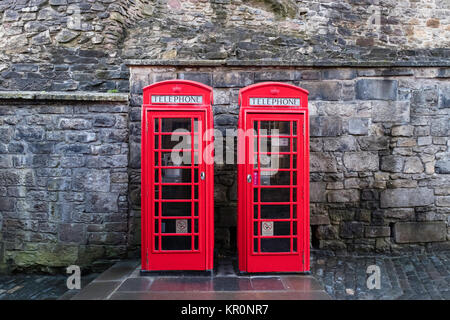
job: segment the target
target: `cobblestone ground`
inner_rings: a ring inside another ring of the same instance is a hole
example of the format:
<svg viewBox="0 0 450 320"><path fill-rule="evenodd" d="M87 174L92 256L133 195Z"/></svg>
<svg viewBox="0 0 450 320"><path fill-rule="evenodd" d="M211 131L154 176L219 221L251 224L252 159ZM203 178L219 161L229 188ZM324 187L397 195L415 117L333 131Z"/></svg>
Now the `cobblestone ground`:
<svg viewBox="0 0 450 320"><path fill-rule="evenodd" d="M311 266L312 275L322 282L328 294L338 300L373 300L384 299L388 300L401 299L450 300L450 251L424 254L412 253L408 255L394 256L377 255L368 257L348 256L340 256L325 257L313 254ZM381 277L381 288L369 290L366 285L367 277L366 270L369 265L376 265L380 267Z"/></svg>
<svg viewBox="0 0 450 320"><path fill-rule="evenodd" d="M41 275L19 274L17 275L0 275L0 300L55 300L68 291L66 284L67 276L63 275ZM82 277L81 283L83 287L98 276L99 274L93 273Z"/></svg>

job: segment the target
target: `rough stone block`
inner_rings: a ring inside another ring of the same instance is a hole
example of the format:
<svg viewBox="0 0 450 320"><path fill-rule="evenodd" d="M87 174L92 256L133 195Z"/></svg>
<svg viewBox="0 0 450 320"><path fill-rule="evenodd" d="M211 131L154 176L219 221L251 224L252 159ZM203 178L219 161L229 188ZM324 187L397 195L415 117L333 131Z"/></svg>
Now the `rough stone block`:
<svg viewBox="0 0 450 320"><path fill-rule="evenodd" d="M328 225L330 224L330 220L328 216L324 215L311 215L310 218L310 225Z"/></svg>
<svg viewBox="0 0 450 320"><path fill-rule="evenodd" d="M91 192L86 195L86 212L91 213L113 213L118 212L118 199L119 195L116 193Z"/></svg>
<svg viewBox="0 0 450 320"><path fill-rule="evenodd" d="M435 167L436 173L443 174L450 174L450 159L446 160L442 160L436 161Z"/></svg>
<svg viewBox="0 0 450 320"><path fill-rule="evenodd" d="M340 152L349 151L353 151L357 150L358 146L356 139L352 136L342 136L338 138L328 138L323 140L323 145L324 143L323 150L326 151L335 151Z"/></svg>
<svg viewBox="0 0 450 320"><path fill-rule="evenodd" d="M349 190L337 190L329 191L328 194L328 202L337 203L355 202L359 201L360 197L360 193L359 190L351 189Z"/></svg>
<svg viewBox="0 0 450 320"><path fill-rule="evenodd" d="M374 152L346 152L344 154L343 161L346 168L350 171L375 171L379 170L379 160L378 153Z"/></svg>
<svg viewBox="0 0 450 320"><path fill-rule="evenodd" d="M436 198L436 206L443 207L449 207L450 209L450 196L439 196L437 197Z"/></svg>
<svg viewBox="0 0 450 320"><path fill-rule="evenodd" d="M424 171L424 167L419 157L408 157L405 162L403 172L406 173L421 173Z"/></svg>
<svg viewBox="0 0 450 320"><path fill-rule="evenodd" d="M356 82L356 99L361 100L397 100L398 92L398 81L396 80L365 79L361 79Z"/></svg>
<svg viewBox="0 0 450 320"><path fill-rule="evenodd" d="M366 226L364 231L365 237L370 238L385 237L389 237L390 235L390 227L384 226Z"/></svg>
<svg viewBox="0 0 450 320"><path fill-rule="evenodd" d="M207 72L183 72L178 74L178 79L189 80L199 82L209 86L211 86L212 82L212 74Z"/></svg>
<svg viewBox="0 0 450 320"><path fill-rule="evenodd" d="M301 81L299 84L301 87L309 91L308 99L311 100L337 101L340 100L341 96L342 87L340 82L336 81L309 82L305 82Z"/></svg>
<svg viewBox="0 0 450 320"><path fill-rule="evenodd" d="M387 150L389 147L389 142L390 138L386 136L380 136L372 135L370 136L358 137L357 139L360 146L361 150L368 151L372 151Z"/></svg>
<svg viewBox="0 0 450 320"><path fill-rule="evenodd" d="M72 243L82 244L86 243L87 240L85 230L86 229L84 224L73 224L61 223L63 224L59 224L58 228L59 240L63 242Z"/></svg>
<svg viewBox="0 0 450 320"><path fill-rule="evenodd" d="M424 187L414 188L416 189L410 188L388 189L381 191L380 206L383 208L414 207L421 206L426 206L434 203L434 195L433 190Z"/></svg>
<svg viewBox="0 0 450 320"><path fill-rule="evenodd" d="M445 222L397 222L394 227L394 234L395 242L400 243L416 243L429 242L444 241L446 240L447 230Z"/></svg>
<svg viewBox="0 0 450 320"><path fill-rule="evenodd" d="M400 136L409 137L413 135L414 131L414 127L410 125L401 125L399 126L395 126L391 128L391 135L394 136Z"/></svg>
<svg viewBox="0 0 450 320"><path fill-rule="evenodd" d="M213 87L244 87L249 85L253 83L254 79L254 74L251 72L218 72L213 74Z"/></svg>
<svg viewBox="0 0 450 320"><path fill-rule="evenodd" d="M91 191L108 192L110 187L110 174L109 170L99 170L83 168L78 169L74 169L73 180L73 190L78 191Z"/></svg>
<svg viewBox="0 0 450 320"><path fill-rule="evenodd" d="M350 134L357 135L368 135L369 119L365 118L351 118L350 120L349 118L349 123L348 130Z"/></svg>
<svg viewBox="0 0 450 320"><path fill-rule="evenodd" d="M327 153L317 152L311 152L310 155L310 172L337 172L337 166L335 157L332 155Z"/></svg>
<svg viewBox="0 0 450 320"><path fill-rule="evenodd" d="M385 156L381 158L381 169L382 171L395 172L402 172L404 164L404 158L400 156L388 155L390 156Z"/></svg>
<svg viewBox="0 0 450 320"><path fill-rule="evenodd" d="M337 117L317 116L313 116L315 117L310 117L310 137L321 137L338 136L342 134L342 122L341 118Z"/></svg>
<svg viewBox="0 0 450 320"><path fill-rule="evenodd" d="M351 221L342 221L340 224L340 231L339 233L341 238L347 239L362 238L364 234L364 227L363 223L359 222Z"/></svg>
<svg viewBox="0 0 450 320"><path fill-rule="evenodd" d="M326 193L325 186L326 188L326 183L322 182L310 182L310 201L313 202L325 202L326 200Z"/></svg>
<svg viewBox="0 0 450 320"><path fill-rule="evenodd" d="M405 123L409 123L410 119L410 105L408 101L401 101L391 102L383 101L373 102L372 111L372 122L390 122L402 124Z"/></svg>

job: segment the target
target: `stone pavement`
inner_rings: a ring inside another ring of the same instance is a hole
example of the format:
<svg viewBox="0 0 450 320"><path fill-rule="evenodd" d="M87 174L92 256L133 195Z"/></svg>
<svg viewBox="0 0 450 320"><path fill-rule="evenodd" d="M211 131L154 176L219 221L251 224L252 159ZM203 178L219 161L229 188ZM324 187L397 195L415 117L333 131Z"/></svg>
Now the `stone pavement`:
<svg viewBox="0 0 450 320"><path fill-rule="evenodd" d="M203 276L179 275L175 276L163 275L140 275L140 267L136 261L126 261L118 263L106 271L71 299L78 300L203 300L330 300L329 295L325 293L322 286L313 277L306 275L237 275L231 261L218 261L218 267L213 276Z"/></svg>
<svg viewBox="0 0 450 320"><path fill-rule="evenodd" d="M410 253L400 256L393 256L379 255L367 257L359 256L325 257L317 255L312 257L311 266L312 275L324 285L326 291L332 298L339 299L353 300L402 299L450 300L450 251L430 253ZM366 285L367 277L366 270L369 265L376 265L380 267L381 279L381 288L369 290Z"/></svg>
<svg viewBox="0 0 450 320"><path fill-rule="evenodd" d="M311 275L237 276L235 268L230 261L220 261L214 277L164 276L139 276L138 261L126 261L118 263L100 275L96 274L82 275L82 291L73 290L67 291L65 275L31 275L27 274L9 275L0 275L0 300L16 300L87 299L285 299L337 299L341 300L416 299L450 300L450 251L430 253L412 253L399 256L378 255L374 256L325 256L319 253L313 253L311 260ZM381 289L368 289L366 285L367 276L366 271L369 265L376 265L380 267L381 277Z"/></svg>
<svg viewBox="0 0 450 320"><path fill-rule="evenodd" d="M62 275L50 275L28 274L18 274L16 275L0 275L0 300L53 300L57 299L67 291L66 280L68 276ZM82 286L87 284L98 276L98 273L92 273L83 277L81 282Z"/></svg>

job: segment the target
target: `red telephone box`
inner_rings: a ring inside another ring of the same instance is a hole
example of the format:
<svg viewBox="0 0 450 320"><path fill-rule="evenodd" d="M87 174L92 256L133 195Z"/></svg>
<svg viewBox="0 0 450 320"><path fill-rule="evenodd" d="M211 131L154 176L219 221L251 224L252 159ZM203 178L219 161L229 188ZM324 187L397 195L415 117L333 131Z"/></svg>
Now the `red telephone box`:
<svg viewBox="0 0 450 320"><path fill-rule="evenodd" d="M240 90L239 97L240 113L239 117L238 154L238 241L239 269L243 272L302 272L309 271L309 147L308 92L301 88L284 83L268 82L249 86Z"/></svg>
<svg viewBox="0 0 450 320"><path fill-rule="evenodd" d="M153 84L143 89L141 156L142 256L142 271L183 270L197 270L210 271L213 267L213 224L214 220L213 209L213 184L214 178L213 157L213 119L211 107L212 101L212 88L197 82L181 80L170 80Z"/></svg>

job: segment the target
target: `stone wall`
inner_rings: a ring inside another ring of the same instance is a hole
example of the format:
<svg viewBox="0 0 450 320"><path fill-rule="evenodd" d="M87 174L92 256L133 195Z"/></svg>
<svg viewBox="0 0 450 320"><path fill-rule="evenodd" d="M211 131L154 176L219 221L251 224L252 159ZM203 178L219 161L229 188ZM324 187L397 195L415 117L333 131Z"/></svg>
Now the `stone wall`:
<svg viewBox="0 0 450 320"><path fill-rule="evenodd" d="M127 93L129 75L123 59L229 60L240 61L260 59L272 59L277 61L315 64L377 62L447 65L450 54L450 5L448 0L367 0L363 1L349 0L336 1L322 0L83 0L5 0L0 3L0 90L21 90L72 91L77 90L100 91L116 90Z"/></svg>
<svg viewBox="0 0 450 320"><path fill-rule="evenodd" d="M450 69L440 68L308 68L171 66L131 66L130 160L130 206L135 226L139 224L140 113L142 87L153 82L170 79L187 79L201 82L214 87L214 126L218 130L236 129L238 117L238 89L260 81L280 81L293 84L309 90L310 127L311 213L312 247L324 250L352 252L395 252L407 250L448 249L450 244L450 138ZM215 164L215 223L216 249L221 253L235 253L236 211L236 164ZM140 245L140 239L136 238L135 246Z"/></svg>
<svg viewBox="0 0 450 320"><path fill-rule="evenodd" d="M128 105L126 96L88 95L61 95L21 93L17 96L2 97L0 101L0 270L28 269L50 271L73 264L88 266L103 259L126 257L126 247L128 224L128 172Z"/></svg>

